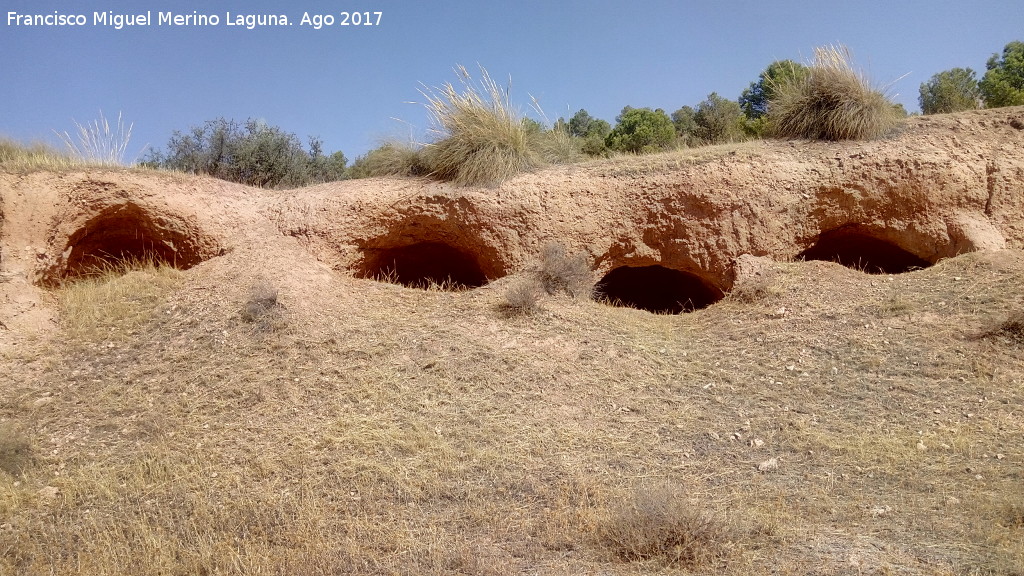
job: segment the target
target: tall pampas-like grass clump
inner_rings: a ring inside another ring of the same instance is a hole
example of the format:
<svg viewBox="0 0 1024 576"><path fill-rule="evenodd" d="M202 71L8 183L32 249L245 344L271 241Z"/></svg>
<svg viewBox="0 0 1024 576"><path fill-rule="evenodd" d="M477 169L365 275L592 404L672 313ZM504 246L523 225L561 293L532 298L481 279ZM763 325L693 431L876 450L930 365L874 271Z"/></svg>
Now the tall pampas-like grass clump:
<svg viewBox="0 0 1024 576"><path fill-rule="evenodd" d="M523 122L523 117L510 103L508 89L502 89L482 66L480 80L475 82L465 67L460 65L456 69L461 90L449 82L438 88L422 90L432 122L435 139L422 150L434 177L461 185L492 185L520 173L534 169L544 164L544 158L537 148L535 137Z"/></svg>
<svg viewBox="0 0 1024 576"><path fill-rule="evenodd" d="M900 120L901 115L896 106L887 96L884 89L874 89L866 75L853 66L851 53L847 47L833 45L816 48L814 60L803 78L775 86L775 97L769 102L768 117L773 136L825 140L863 140L881 137L892 130Z"/></svg>

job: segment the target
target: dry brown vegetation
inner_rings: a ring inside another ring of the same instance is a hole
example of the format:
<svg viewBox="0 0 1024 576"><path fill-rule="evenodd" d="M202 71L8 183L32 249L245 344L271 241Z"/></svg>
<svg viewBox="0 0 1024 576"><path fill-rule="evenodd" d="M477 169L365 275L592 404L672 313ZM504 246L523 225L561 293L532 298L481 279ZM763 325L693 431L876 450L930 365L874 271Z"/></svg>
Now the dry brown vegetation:
<svg viewBox="0 0 1024 576"><path fill-rule="evenodd" d="M854 67L851 54L847 48L840 46L827 46L815 48L815 59L809 66L805 77L775 87L775 94L769 106L768 121L774 136L829 140L857 140L877 138L887 134L897 125L900 115L884 92L873 87L869 79Z"/></svg>
<svg viewBox="0 0 1024 576"><path fill-rule="evenodd" d="M924 270L895 276L870 275L824 262L772 263L749 298L729 298L692 314L656 315L581 299L553 298L534 314L509 317L497 310L517 275L471 291L422 290L337 275L328 291L289 289L242 266L201 266L185 272L153 267L84 281L58 289L63 330L3 347L0 368L11 376L0 391L0 574L859 574L1020 575L1024 564L1024 419L1024 345L1014 337L974 338L1024 308L1024 260L1018 251L966 254ZM253 330L253 321L278 308L289 315L272 330Z"/></svg>

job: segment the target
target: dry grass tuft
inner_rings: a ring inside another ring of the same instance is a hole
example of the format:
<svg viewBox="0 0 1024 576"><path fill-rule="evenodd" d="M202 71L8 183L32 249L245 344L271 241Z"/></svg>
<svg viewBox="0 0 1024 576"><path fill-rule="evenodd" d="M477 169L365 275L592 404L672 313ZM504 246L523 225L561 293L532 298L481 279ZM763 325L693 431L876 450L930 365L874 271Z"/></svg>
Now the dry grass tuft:
<svg viewBox="0 0 1024 576"><path fill-rule="evenodd" d="M421 148L409 142L392 141L387 142L355 160L348 173L349 178L361 178L387 176L400 176L411 177L428 175L430 170L423 157Z"/></svg>
<svg viewBox="0 0 1024 576"><path fill-rule="evenodd" d="M702 509L676 494L669 486L659 485L652 488L638 489L632 497L614 507L599 529L599 538L618 557L627 561L644 561L653 560L690 569L699 569L713 566L732 555L744 535L737 525L718 514Z"/></svg>
<svg viewBox="0 0 1024 576"><path fill-rule="evenodd" d="M476 83L464 66L458 66L456 70L462 90L448 82L440 88L421 91L427 100L426 106L433 121L437 140L424 148L423 152L434 176L461 185L492 185L516 175L543 165L543 158L536 150L533 136L523 122L523 118L510 103L508 90L498 86L485 69L481 67L481 79Z"/></svg>
<svg viewBox="0 0 1024 576"><path fill-rule="evenodd" d="M22 428L10 422L0 423L0 470L14 476L21 474L31 461L32 453L30 440Z"/></svg>
<svg viewBox="0 0 1024 576"><path fill-rule="evenodd" d="M815 48L815 59L809 66L808 74L804 78L775 87L775 98L770 102L768 117L775 136L827 140L858 140L878 138L891 131L897 124L900 117L894 105L882 91L874 89L866 76L854 68L849 50L841 45Z"/></svg>
<svg viewBox="0 0 1024 576"><path fill-rule="evenodd" d="M116 124L113 129L108 121L100 110L99 118L91 123L82 124L74 121L77 131L74 137L67 132L55 132L65 145L73 157L80 159L83 163L105 166L120 166L125 164L125 156L129 142L131 138L132 124L126 126L120 112Z"/></svg>

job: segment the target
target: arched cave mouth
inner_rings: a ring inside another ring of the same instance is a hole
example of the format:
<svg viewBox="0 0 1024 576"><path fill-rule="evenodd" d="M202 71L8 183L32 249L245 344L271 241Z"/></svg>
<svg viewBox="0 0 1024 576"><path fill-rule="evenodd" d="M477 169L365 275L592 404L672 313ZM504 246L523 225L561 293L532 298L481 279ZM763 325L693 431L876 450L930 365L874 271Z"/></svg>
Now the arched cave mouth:
<svg viewBox="0 0 1024 576"><path fill-rule="evenodd" d="M596 298L605 300L613 305L636 308L659 314L677 314L702 309L722 299L723 295L722 291L694 274L668 268L658 265L635 267L624 266L613 269L600 280L596 287Z"/></svg>
<svg viewBox="0 0 1024 576"><path fill-rule="evenodd" d="M53 280L65 280L98 275L108 271L128 268L138 264L151 262L158 266L165 265L180 269L188 269L206 260L208 256L202 247L211 243L205 242L181 222L155 215L134 204L126 204L109 209L93 218L71 235L67 243L63 268Z"/></svg>
<svg viewBox="0 0 1024 576"><path fill-rule="evenodd" d="M383 281L393 282L409 287L425 289L432 285L451 290L458 290L479 287L487 284L487 279L476 257L467 252L442 242L420 242L404 246L381 249L367 258L358 276Z"/></svg>
<svg viewBox="0 0 1024 576"><path fill-rule="evenodd" d="M815 244L798 255L799 259L828 261L835 262L847 267L873 274L897 274L930 267L932 263L917 256L891 242L874 237L861 231L842 228L821 234Z"/></svg>

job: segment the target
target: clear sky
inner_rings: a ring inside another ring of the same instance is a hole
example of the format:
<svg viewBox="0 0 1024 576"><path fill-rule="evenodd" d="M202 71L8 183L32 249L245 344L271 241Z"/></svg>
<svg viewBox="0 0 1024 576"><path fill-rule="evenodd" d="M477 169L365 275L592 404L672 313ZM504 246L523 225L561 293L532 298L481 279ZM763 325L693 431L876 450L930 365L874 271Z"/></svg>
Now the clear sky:
<svg viewBox="0 0 1024 576"><path fill-rule="evenodd" d="M529 112L530 94L538 99L551 121L583 109L612 123L623 106L662 108L669 112L702 101L712 90L733 100L773 59L809 60L815 46L842 42L878 85L891 84L895 100L916 111L919 85L936 73L954 67L971 67L982 76L986 60L1012 40L1024 40L1024 3L1019 0L733 0L729 1L611 0L333 0L184 2L177 0L4 0L0 32L0 136L57 142L52 131L74 130L74 124L120 113L134 125L130 156L147 144L162 149L173 132L219 117L262 119L304 139L312 134L323 138L327 152L342 150L351 160L390 136L422 138L428 123L418 88L456 80L454 65L484 66L504 84L510 77L512 100ZM10 14L84 15L86 26L15 26ZM150 25L116 28L94 23L94 11L122 14L152 11ZM228 26L228 14L285 14L293 24L281 27ZM218 16L218 26L171 26L158 24L158 13L194 14ZM383 12L377 26L340 26L341 11ZM334 15L335 25L318 29L299 25L304 13Z"/></svg>

